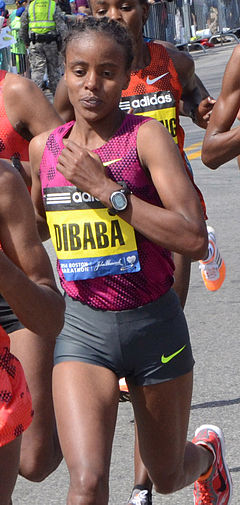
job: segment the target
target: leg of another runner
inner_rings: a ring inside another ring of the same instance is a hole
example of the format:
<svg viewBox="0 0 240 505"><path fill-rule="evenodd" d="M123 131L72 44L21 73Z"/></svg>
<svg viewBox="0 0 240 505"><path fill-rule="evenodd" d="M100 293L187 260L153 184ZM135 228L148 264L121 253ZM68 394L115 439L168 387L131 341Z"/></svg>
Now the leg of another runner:
<svg viewBox="0 0 240 505"><path fill-rule="evenodd" d="M174 277L174 283L173 287L178 296L180 300L181 305L184 310L189 288L191 269L191 259L187 257L181 255L177 253L174 253L174 262L175 266Z"/></svg>
<svg viewBox="0 0 240 505"><path fill-rule="evenodd" d="M21 361L32 397L34 414L32 424L23 434L20 461L20 474L31 481L41 481L57 468L62 459L56 428L52 396L52 381L53 355L55 340L47 336L44 338L38 336L25 328L10 334L11 344L11 350L18 358Z"/></svg>
<svg viewBox="0 0 240 505"><path fill-rule="evenodd" d="M21 442L22 436L20 436L11 442L0 448L0 505L11 505L11 497L18 474L19 467L20 451Z"/></svg>

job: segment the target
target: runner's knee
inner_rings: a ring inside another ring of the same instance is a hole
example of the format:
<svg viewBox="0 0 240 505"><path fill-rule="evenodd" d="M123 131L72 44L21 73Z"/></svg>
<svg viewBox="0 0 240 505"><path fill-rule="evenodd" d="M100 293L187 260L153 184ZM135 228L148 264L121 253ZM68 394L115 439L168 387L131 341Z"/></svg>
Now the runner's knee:
<svg viewBox="0 0 240 505"><path fill-rule="evenodd" d="M55 448L54 445L51 447L43 447L35 448L29 445L29 450L23 448L23 450L21 453L20 464L20 468L19 473L28 480L34 482L41 482L51 474L59 465L62 459L62 456L60 448Z"/></svg>
<svg viewBox="0 0 240 505"><path fill-rule="evenodd" d="M161 477L154 484L157 493L164 494L169 494L173 493L179 489L180 488L180 484L181 479L178 471L175 472L177 473L166 474L161 475Z"/></svg>
<svg viewBox="0 0 240 505"><path fill-rule="evenodd" d="M109 490L108 483L108 478L104 474L100 475L96 473L90 468L82 470L76 469L78 471L70 471L70 487L68 497L68 505L95 505L96 502L102 505L107 505L108 501Z"/></svg>

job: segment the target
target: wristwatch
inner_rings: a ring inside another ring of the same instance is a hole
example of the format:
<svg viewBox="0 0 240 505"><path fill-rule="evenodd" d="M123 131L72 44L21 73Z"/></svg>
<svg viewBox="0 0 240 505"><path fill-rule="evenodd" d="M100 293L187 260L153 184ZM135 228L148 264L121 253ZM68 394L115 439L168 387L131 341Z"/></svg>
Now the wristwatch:
<svg viewBox="0 0 240 505"><path fill-rule="evenodd" d="M111 194L109 199L112 206L108 211L109 215L115 215L122 211L126 210L126 209L128 205L128 200L127 196L132 193L131 192L124 181L118 181L118 182L122 187L122 189L118 190L115 191Z"/></svg>

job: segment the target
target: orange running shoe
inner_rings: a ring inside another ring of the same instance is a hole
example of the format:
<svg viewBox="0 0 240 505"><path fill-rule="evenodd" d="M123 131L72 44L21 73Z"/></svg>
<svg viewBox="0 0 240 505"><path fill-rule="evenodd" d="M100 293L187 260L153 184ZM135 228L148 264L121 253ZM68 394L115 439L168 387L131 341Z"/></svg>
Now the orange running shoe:
<svg viewBox="0 0 240 505"><path fill-rule="evenodd" d="M219 289L224 281L226 273L226 269L224 260L222 258L216 243L216 239L215 232L213 228L207 225L209 243L212 247L213 253L212 257L208 260L204 261L205 260L199 260L199 267L201 270L201 274L204 282L207 289L211 291L215 291Z"/></svg>
<svg viewBox="0 0 240 505"><path fill-rule="evenodd" d="M208 447L212 452L214 456L214 461L212 467L206 475L206 478L203 476L194 483L194 505L229 505L232 497L232 482L228 467L225 460L225 453L223 433L219 427L211 425L203 425L196 430L196 432L192 442L198 445L202 445Z"/></svg>
<svg viewBox="0 0 240 505"><path fill-rule="evenodd" d="M130 396L130 395L127 384L126 383L125 378L121 378L119 381L119 385L120 393L119 401L122 402L131 401Z"/></svg>

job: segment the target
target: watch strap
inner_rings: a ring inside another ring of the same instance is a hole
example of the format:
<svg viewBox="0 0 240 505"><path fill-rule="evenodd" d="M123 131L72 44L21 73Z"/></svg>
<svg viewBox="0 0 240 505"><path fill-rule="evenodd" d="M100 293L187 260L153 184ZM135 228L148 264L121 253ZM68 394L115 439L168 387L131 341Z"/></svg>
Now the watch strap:
<svg viewBox="0 0 240 505"><path fill-rule="evenodd" d="M123 181L116 181L116 182L123 187L120 189L118 190L121 191L126 197L131 194L132 194L131 190L128 187L125 181L121 180ZM112 216L117 215L119 211L118 211L112 207L109 209L108 210L108 214Z"/></svg>

